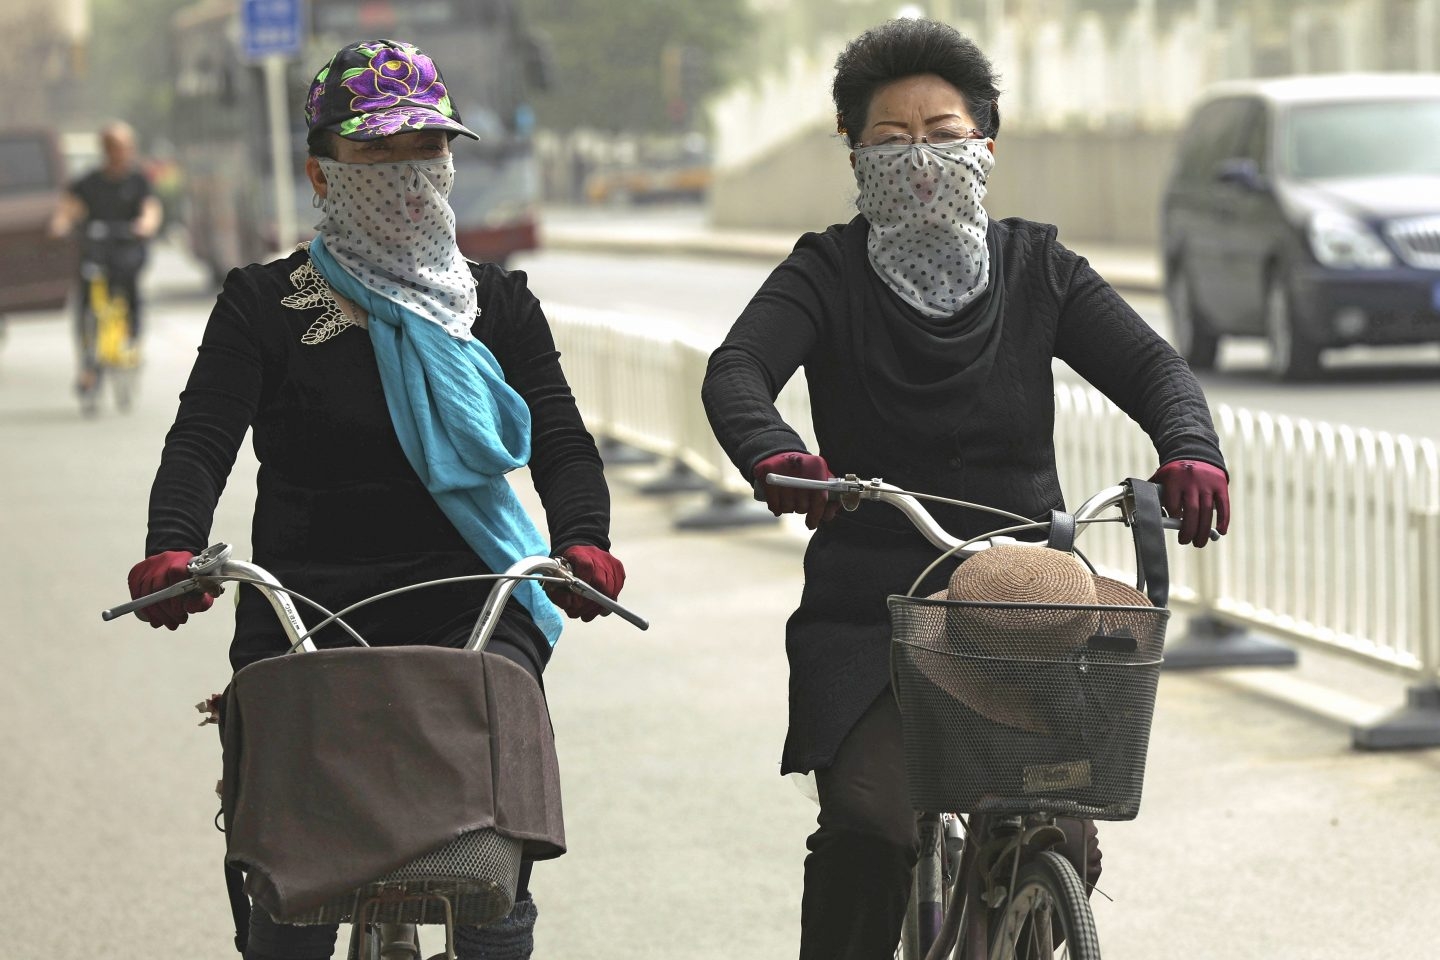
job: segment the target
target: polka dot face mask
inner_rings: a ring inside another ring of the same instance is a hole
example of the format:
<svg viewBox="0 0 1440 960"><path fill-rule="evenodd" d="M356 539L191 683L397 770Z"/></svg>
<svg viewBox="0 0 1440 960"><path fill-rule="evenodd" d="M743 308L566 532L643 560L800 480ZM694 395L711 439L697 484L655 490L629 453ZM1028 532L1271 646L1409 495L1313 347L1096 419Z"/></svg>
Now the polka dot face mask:
<svg viewBox="0 0 1440 960"><path fill-rule="evenodd" d="M857 207L870 224L866 250L872 267L900 298L931 318L951 316L982 293L988 285L988 251L985 240L989 218L981 204L994 159L983 140L976 139L947 144L881 145L856 149L854 170L859 190Z"/></svg>
<svg viewBox="0 0 1440 960"><path fill-rule="evenodd" d="M387 299L405 305L462 341L472 339L471 329L478 305L473 277L455 241L455 216L447 200L454 182L454 162L449 156L432 160L379 163L344 163L326 158L319 160L328 185L323 218L317 229L332 257L365 287Z"/></svg>

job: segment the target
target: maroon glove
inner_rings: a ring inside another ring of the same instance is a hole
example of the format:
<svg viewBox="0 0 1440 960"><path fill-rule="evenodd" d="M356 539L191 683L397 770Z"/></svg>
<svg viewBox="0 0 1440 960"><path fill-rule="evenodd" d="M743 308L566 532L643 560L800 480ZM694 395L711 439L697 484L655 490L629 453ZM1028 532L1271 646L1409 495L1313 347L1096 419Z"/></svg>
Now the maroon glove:
<svg viewBox="0 0 1440 960"><path fill-rule="evenodd" d="M1182 519L1178 539L1181 544L1192 543L1202 549L1209 540L1209 531L1213 528L1224 535L1228 530L1230 512L1227 475L1220 468L1200 461L1178 460L1163 464L1149 480L1162 486L1161 503L1168 515Z"/></svg>
<svg viewBox="0 0 1440 960"><path fill-rule="evenodd" d="M195 554L183 551L167 551L147 558L134 566L129 573L128 582L132 600L163 589L190 576L186 566ZM153 628L165 627L173 631L187 621L189 614L203 612L212 606L214 598L208 592L172 598L138 610L135 615L140 619L149 622Z"/></svg>
<svg viewBox="0 0 1440 960"><path fill-rule="evenodd" d="M625 581L625 570L620 560L602 548L586 545L568 547L560 554L569 564L575 575L609 598L617 599ZM570 617L589 621L610 613L597 603L558 584L546 584L547 593L552 601Z"/></svg>
<svg viewBox="0 0 1440 960"><path fill-rule="evenodd" d="M839 501L830 501L825 491L809 490L765 484L765 476L771 473L815 480L828 480L834 476L823 457L802 452L784 452L767 457L756 464L751 473L758 490L762 485L768 508L777 517L785 513L806 513L806 527L812 530L835 516L840 507Z"/></svg>

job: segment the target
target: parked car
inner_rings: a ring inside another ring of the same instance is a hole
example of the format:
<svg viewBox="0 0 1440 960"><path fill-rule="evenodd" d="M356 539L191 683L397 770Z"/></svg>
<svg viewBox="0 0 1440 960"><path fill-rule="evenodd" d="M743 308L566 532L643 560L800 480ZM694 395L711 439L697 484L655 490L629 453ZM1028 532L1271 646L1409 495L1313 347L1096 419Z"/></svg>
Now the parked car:
<svg viewBox="0 0 1440 960"><path fill-rule="evenodd" d="M1318 376L1323 349L1354 344L1396 344L1440 341L1440 74L1336 75L1224 83L1211 89L1196 106L1182 135L1162 207L1163 259L1167 292L1177 348L1197 370L1214 367L1221 336L1262 336L1270 340L1272 373L1287 380Z"/></svg>
<svg viewBox="0 0 1440 960"><path fill-rule="evenodd" d="M57 133L42 129L0 129L0 315L22 311L58 309L63 306L74 283L77 251L73 238L51 238L47 230L68 180Z"/></svg>

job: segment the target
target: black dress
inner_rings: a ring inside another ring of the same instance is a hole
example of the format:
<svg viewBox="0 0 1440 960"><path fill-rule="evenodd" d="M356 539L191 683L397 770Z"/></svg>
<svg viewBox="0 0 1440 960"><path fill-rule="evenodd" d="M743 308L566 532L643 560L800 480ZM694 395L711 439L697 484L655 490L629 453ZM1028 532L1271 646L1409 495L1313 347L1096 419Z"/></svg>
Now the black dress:
<svg viewBox="0 0 1440 960"><path fill-rule="evenodd" d="M1053 357L1063 360L1140 424L1153 440L1161 462L1184 458L1225 467L1203 393L1184 360L1080 257L1057 242L1055 227L1013 218L989 223L991 284L985 293L953 317L933 321L902 302L867 262L865 218L802 237L791 256L773 272L711 357L702 394L713 431L747 481L755 464L774 453L805 448L802 439L781 419L772 401L799 366L805 368L818 451L836 473L883 478L902 487L982 503L1039 519L1064 506L1055 463ZM847 732L888 684L888 594L902 593L937 553L901 515L886 506L867 504L824 525L813 535L805 556L805 587L785 632L790 672L790 719L781 772L827 767ZM959 535L974 536L998 526L988 515L944 507L931 509L943 526ZM924 592L939 590L952 567L935 571Z"/></svg>
<svg viewBox="0 0 1440 960"><path fill-rule="evenodd" d="M213 511L248 428L260 466L252 533L253 561L276 575L283 584L334 610L372 594L426 579L490 572L441 511L405 457L388 412L369 332L345 319L305 251L282 260L231 271L210 318L152 487L146 556L169 549L197 552L209 541ZM531 477L544 505L552 554L581 543L608 549L609 497L598 452L578 413L539 303L527 288L524 273L473 264L480 310L472 331L496 355L508 382L525 400L532 414ZM467 637L491 584L483 581L428 589L386 600L346 618L372 644L434 643L456 646ZM274 613L255 589L241 588L231 660L234 669L286 649ZM527 612L512 599L497 630L543 667L551 648ZM351 643L347 636L331 626L315 636L320 647ZM297 603L308 624L320 619Z"/></svg>

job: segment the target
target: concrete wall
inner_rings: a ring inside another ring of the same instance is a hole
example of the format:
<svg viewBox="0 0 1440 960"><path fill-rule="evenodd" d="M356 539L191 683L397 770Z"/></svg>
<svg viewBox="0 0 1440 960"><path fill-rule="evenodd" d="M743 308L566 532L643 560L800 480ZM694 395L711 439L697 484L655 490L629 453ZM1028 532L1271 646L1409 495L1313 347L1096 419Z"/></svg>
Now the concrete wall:
<svg viewBox="0 0 1440 960"><path fill-rule="evenodd" d="M1176 135L1172 132L1139 132L1098 134L1088 133L1001 132L986 206L992 217L1021 216L1058 225L1064 238L1152 246L1158 241L1158 214L1161 192L1169 172ZM716 226L744 229L813 230L854 217L855 188L846 147L825 128L816 126L743 168L721 172L710 192L710 218Z"/></svg>

